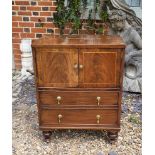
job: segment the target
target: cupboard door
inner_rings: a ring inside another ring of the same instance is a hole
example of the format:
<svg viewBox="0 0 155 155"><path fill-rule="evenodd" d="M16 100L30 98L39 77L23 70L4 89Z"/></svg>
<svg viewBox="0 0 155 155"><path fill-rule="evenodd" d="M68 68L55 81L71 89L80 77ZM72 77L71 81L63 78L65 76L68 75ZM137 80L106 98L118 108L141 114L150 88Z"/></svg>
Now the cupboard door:
<svg viewBox="0 0 155 155"><path fill-rule="evenodd" d="M118 50L120 49L81 49L79 55L79 83L80 87L97 87L110 88L119 87L120 85L120 80L121 64L122 58L121 60L122 54L121 49L119 52Z"/></svg>
<svg viewBox="0 0 155 155"><path fill-rule="evenodd" d="M58 49L48 48L50 49L44 48L38 48L36 52L36 56L37 74L37 78L38 86L41 87L74 87L78 86L78 70L77 66L78 62L78 51L75 49L66 49L60 48L62 49Z"/></svg>

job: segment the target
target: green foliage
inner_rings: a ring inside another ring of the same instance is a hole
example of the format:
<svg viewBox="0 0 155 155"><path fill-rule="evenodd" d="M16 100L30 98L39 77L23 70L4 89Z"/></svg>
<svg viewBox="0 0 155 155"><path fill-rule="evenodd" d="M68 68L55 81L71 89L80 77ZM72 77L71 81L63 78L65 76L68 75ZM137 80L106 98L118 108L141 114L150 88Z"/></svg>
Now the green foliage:
<svg viewBox="0 0 155 155"><path fill-rule="evenodd" d="M106 22L108 18L108 14L107 11L102 11L100 14L100 18L105 22Z"/></svg>
<svg viewBox="0 0 155 155"><path fill-rule="evenodd" d="M109 0L105 1L104 2L100 13L100 17L104 23L105 22L106 22L108 18L107 7L107 6L109 2Z"/></svg>
<svg viewBox="0 0 155 155"><path fill-rule="evenodd" d="M131 122L135 124L140 124L140 122L139 118L138 118L134 116L130 116L128 120L130 121L128 122Z"/></svg>
<svg viewBox="0 0 155 155"><path fill-rule="evenodd" d="M90 9L92 10L89 10L88 20L87 24L87 28L90 29L94 29L95 28L95 24L93 19L92 16L92 11L94 10Z"/></svg>
<svg viewBox="0 0 155 155"><path fill-rule="evenodd" d="M62 35L64 34L64 30L66 26L66 25L70 23L72 25L72 29L71 34L79 32L77 31L82 28L82 24L83 24L81 19L82 9L83 11L87 9L87 0L67 0L67 5L65 5L65 0L56 0L57 4L56 13L55 12L53 16L54 18L54 23L60 30L60 34ZM95 0L94 7L94 9L93 10L89 10L89 15L87 21L87 29L91 30L95 30L96 32L96 33L100 34L102 32L103 34L103 28L99 27L98 29L95 23L96 15L96 14L99 10L100 4L100 0ZM108 16L106 10L102 10L104 11L100 14L100 18L105 22L107 20Z"/></svg>
<svg viewBox="0 0 155 155"><path fill-rule="evenodd" d="M70 23L71 21L72 25L72 32L71 33L77 32L78 28L79 30L81 26L80 16L81 16L80 8L81 4L80 5L80 0L68 0L68 19Z"/></svg>
<svg viewBox="0 0 155 155"><path fill-rule="evenodd" d="M96 30L96 34L103 34L104 33L104 29L103 26L101 26L97 29Z"/></svg>

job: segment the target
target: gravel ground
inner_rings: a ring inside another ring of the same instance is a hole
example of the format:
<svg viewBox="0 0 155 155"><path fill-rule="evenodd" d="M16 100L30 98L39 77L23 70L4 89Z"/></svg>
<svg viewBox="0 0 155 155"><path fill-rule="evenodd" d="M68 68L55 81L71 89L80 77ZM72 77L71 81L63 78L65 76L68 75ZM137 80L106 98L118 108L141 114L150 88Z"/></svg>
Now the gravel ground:
<svg viewBox="0 0 155 155"><path fill-rule="evenodd" d="M42 133L38 128L37 109L35 96L34 77L30 76L27 78L21 77L20 72L14 72L13 75L13 109L12 107L13 113L13 155L108 155L109 152L112 151L119 155L141 155L142 129L141 121L142 109L141 95L135 94L123 93L122 109L121 120L121 130L119 134L117 142L109 143L106 138L105 133L100 131L82 130L61 130L63 131L55 130L52 134L50 143L44 143Z"/></svg>

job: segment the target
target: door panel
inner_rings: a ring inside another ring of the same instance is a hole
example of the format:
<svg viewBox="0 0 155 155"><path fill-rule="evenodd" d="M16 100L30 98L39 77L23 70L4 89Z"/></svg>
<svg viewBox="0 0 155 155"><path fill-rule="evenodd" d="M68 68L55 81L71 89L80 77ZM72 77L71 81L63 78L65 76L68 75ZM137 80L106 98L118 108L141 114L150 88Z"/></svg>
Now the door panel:
<svg viewBox="0 0 155 155"><path fill-rule="evenodd" d="M120 79L121 60L121 52L119 52L113 49L82 49L80 50L79 61L79 66L83 64L83 68L79 69L79 83L80 87L111 87L119 87Z"/></svg>
<svg viewBox="0 0 155 155"><path fill-rule="evenodd" d="M78 69L73 67L76 64L78 64L78 53L76 49L53 49L51 48L47 49L42 48L38 48L36 53L37 67L38 72L37 75L38 76L37 78L38 86L43 87L74 87L78 86Z"/></svg>

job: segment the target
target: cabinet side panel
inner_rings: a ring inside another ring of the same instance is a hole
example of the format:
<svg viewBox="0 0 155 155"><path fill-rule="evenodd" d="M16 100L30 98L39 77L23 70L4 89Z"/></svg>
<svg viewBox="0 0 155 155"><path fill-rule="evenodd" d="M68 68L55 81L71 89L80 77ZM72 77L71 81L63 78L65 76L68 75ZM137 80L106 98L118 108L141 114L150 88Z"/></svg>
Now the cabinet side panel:
<svg viewBox="0 0 155 155"><path fill-rule="evenodd" d="M37 76L38 75L37 72L36 58L36 48L33 47L32 49L33 61L34 75L35 80L36 94L37 105L38 111L38 116L39 124L40 126L41 122L40 119L41 121L40 116L41 114L40 107L39 94L38 89Z"/></svg>

